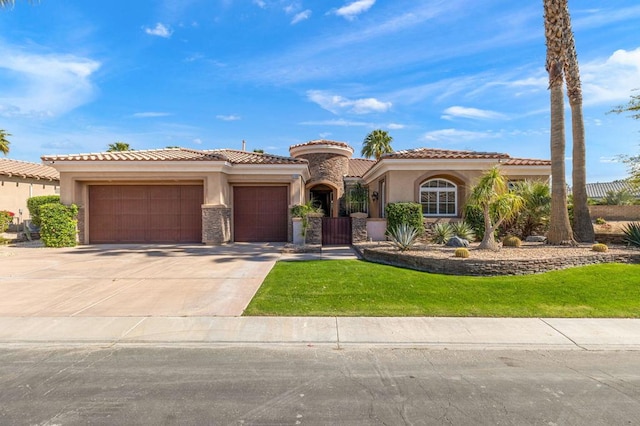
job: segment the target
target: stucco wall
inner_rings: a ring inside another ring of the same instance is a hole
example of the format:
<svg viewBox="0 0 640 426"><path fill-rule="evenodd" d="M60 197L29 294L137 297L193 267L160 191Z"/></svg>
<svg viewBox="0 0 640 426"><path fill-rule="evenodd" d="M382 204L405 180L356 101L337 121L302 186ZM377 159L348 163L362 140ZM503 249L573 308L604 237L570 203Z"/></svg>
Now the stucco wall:
<svg viewBox="0 0 640 426"><path fill-rule="evenodd" d="M22 220L30 219L29 212L27 206L27 199L33 196L50 195L57 195L59 192L59 186L58 182L3 177L0 180L0 210L8 210L15 214L14 224L18 222L19 216L19 211L22 210Z"/></svg>

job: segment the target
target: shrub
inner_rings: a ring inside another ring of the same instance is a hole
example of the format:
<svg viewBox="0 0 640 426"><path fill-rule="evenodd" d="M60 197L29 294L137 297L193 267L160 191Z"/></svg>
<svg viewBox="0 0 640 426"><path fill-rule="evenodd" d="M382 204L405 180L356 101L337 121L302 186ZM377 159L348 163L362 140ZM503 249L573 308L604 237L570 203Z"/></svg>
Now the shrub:
<svg viewBox="0 0 640 426"><path fill-rule="evenodd" d="M410 249L416 242L419 236L419 233L417 229L409 224L405 223L402 223L391 229L388 233L392 243L401 251L405 251Z"/></svg>
<svg viewBox="0 0 640 426"><path fill-rule="evenodd" d="M484 235L484 218L483 213L481 209L475 206L467 204L464 209L464 222L470 226L474 233L477 238L482 239Z"/></svg>
<svg viewBox="0 0 640 426"><path fill-rule="evenodd" d="M519 237L513 236L507 236L502 240L503 246L510 247L520 247L522 243L522 242Z"/></svg>
<svg viewBox="0 0 640 426"><path fill-rule="evenodd" d="M446 244L450 238L453 238L454 234L452 227L449 223L436 223L434 227L433 226L431 241L436 244Z"/></svg>
<svg viewBox="0 0 640 426"><path fill-rule="evenodd" d="M633 222L628 224L623 228L623 232L625 236L624 241L633 246L640 247L640 222Z"/></svg>
<svg viewBox="0 0 640 426"><path fill-rule="evenodd" d="M8 229L9 225L12 221L14 216L13 212L2 210L4 211L0 211L0 232L4 232Z"/></svg>
<svg viewBox="0 0 640 426"><path fill-rule="evenodd" d="M60 197L57 195L46 195L42 196L38 196L32 197L27 200L27 205L31 218L32 223L37 226L41 226L40 211L40 207L45 204L56 203L60 203Z"/></svg>
<svg viewBox="0 0 640 426"><path fill-rule="evenodd" d="M393 229L396 229L399 224L407 224L415 228L419 236L424 235L424 228L422 212L422 205L418 203L406 202L400 202L396 203L390 203L386 205L387 228L387 234Z"/></svg>
<svg viewBox="0 0 640 426"><path fill-rule="evenodd" d="M597 217L595 221L595 224L599 225L603 225L607 223L605 219L601 217Z"/></svg>
<svg viewBox="0 0 640 426"><path fill-rule="evenodd" d="M76 231L78 208L76 205L67 206L57 203L44 204L39 206L40 222L41 220L40 229L41 239L46 247L72 247L76 245Z"/></svg>
<svg viewBox="0 0 640 426"><path fill-rule="evenodd" d="M599 243L597 244L592 245L592 251L601 252L606 252L608 249L607 245Z"/></svg>
<svg viewBox="0 0 640 426"><path fill-rule="evenodd" d="M470 255L470 253L468 249L463 247L459 247L461 248L457 248L454 252L454 256L460 258L468 258Z"/></svg>
<svg viewBox="0 0 640 426"><path fill-rule="evenodd" d="M460 222L455 222L450 224L451 229L454 235L458 237L466 240L471 241L475 240L476 236L471 225L464 221Z"/></svg>

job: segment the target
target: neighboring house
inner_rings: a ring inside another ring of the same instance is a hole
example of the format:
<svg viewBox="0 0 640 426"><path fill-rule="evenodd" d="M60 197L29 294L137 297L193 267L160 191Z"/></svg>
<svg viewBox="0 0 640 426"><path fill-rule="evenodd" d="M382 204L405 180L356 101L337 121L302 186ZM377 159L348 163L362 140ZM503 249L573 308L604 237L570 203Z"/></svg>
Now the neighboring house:
<svg viewBox="0 0 640 426"><path fill-rule="evenodd" d="M640 191L633 189L632 185L625 181L612 181L614 182L594 183L587 183L586 185L587 197L596 201L602 201L606 197L608 193L618 193L622 191L627 191L640 200Z"/></svg>
<svg viewBox="0 0 640 426"><path fill-rule="evenodd" d="M51 167L40 164L8 159L4 158L0 158L0 210L7 210L15 213L14 223L21 219L22 221L30 218L27 206L27 199L33 196L48 195L54 195L59 194L59 174L57 170Z"/></svg>
<svg viewBox="0 0 640 426"><path fill-rule="evenodd" d="M342 142L317 140L290 147L290 157L226 149L196 150L182 148L69 155L45 156L41 158L61 173L61 202L77 204L80 208L79 229L81 243L118 243L151 242L155 243L200 242L211 244L230 242L292 242L291 207L313 198L320 204L327 216L335 217L345 213L341 201L349 188L358 187L366 190L370 218L383 217L385 203L403 201L422 202L426 218L460 218L465 201L475 180L486 170L499 163L510 179L549 179L551 161L511 158L508 154L444 150L423 148L386 154L378 161L352 158L353 148Z"/></svg>

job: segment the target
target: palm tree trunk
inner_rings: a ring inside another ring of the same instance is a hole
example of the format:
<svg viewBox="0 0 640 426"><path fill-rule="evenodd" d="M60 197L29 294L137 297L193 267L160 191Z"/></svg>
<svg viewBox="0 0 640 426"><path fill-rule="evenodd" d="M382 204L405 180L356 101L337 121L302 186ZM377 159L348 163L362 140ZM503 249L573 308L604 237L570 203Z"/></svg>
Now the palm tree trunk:
<svg viewBox="0 0 640 426"><path fill-rule="evenodd" d="M567 0L563 0L564 26L565 59L564 65L567 87L567 92L571 109L572 123L572 159L573 165L572 169L573 203L574 208L573 229L576 240L582 242L593 242L595 237L588 207L588 199L586 189L586 143L582 105L583 101L579 68Z"/></svg>

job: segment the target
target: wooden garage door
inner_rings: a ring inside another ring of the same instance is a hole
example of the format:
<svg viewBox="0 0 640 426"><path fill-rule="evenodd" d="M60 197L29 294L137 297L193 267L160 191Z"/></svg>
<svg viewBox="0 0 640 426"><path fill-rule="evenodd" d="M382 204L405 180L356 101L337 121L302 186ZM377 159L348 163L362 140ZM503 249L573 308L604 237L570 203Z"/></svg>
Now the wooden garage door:
<svg viewBox="0 0 640 426"><path fill-rule="evenodd" d="M288 212L288 186L270 186L234 187L233 205L234 231L234 241L239 242L286 242L288 234L287 228Z"/></svg>
<svg viewBox="0 0 640 426"><path fill-rule="evenodd" d="M91 186L89 190L89 243L196 243L202 241L202 219L201 206L203 202L203 185L117 185L113 186Z"/></svg>

